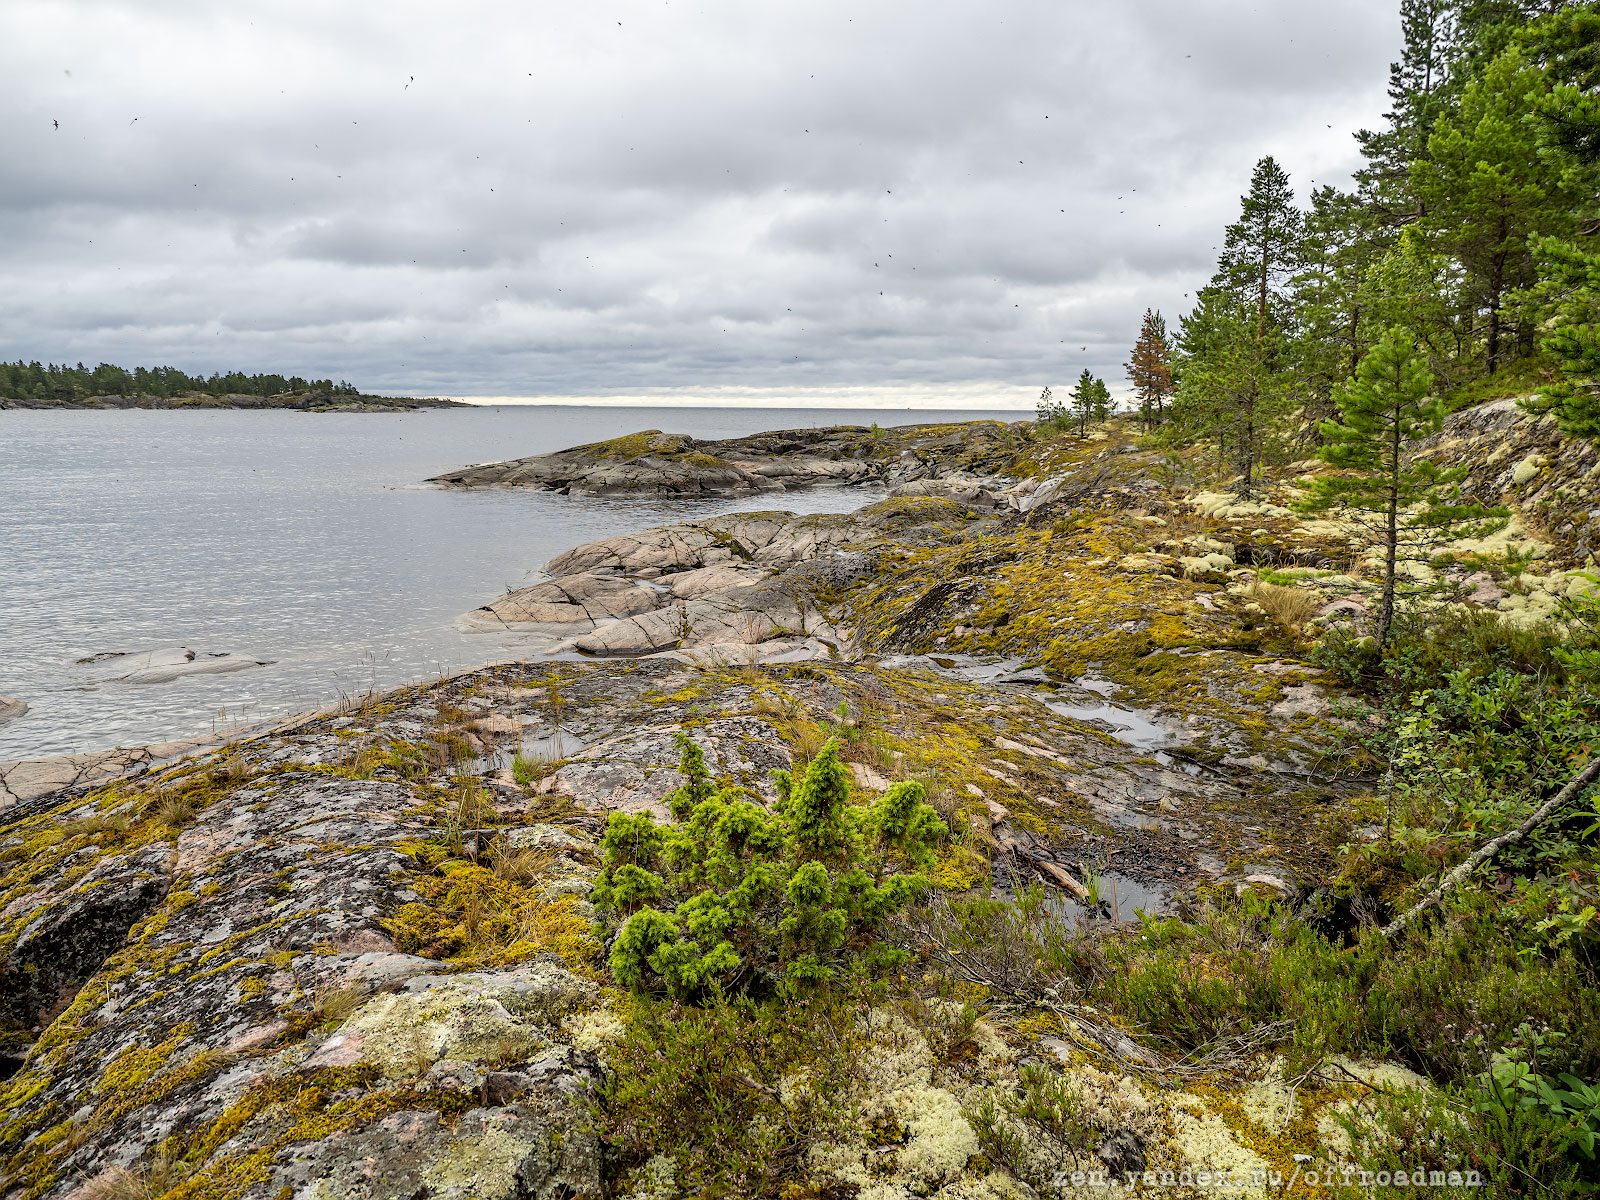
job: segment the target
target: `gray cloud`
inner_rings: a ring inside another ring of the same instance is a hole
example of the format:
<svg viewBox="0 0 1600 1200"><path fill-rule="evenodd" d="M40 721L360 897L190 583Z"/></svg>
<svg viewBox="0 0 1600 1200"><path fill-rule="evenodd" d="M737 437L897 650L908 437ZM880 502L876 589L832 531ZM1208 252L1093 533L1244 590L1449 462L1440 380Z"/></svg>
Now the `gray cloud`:
<svg viewBox="0 0 1600 1200"><path fill-rule="evenodd" d="M1375 119L1398 33L1392 0L1345 3L1045 3L736 4L733 0L621 0L609 5L258 2L228 5L170 0L35 3L0 7L0 148L9 167L0 177L0 356L323 373L394 391L508 395L609 393L633 388L1066 383L1085 365L1116 381L1144 306L1182 312L1259 154L1278 154L1304 196L1311 180L1340 181L1356 163L1349 130Z"/></svg>

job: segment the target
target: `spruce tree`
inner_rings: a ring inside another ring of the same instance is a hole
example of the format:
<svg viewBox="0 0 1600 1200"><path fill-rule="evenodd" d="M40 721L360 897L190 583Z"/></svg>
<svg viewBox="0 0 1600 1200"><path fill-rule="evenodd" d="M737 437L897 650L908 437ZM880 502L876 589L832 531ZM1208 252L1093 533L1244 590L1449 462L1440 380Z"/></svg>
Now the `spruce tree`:
<svg viewBox="0 0 1600 1200"><path fill-rule="evenodd" d="M1380 650L1387 644L1393 624L1399 560L1444 538L1463 534L1468 524L1479 525L1498 514L1477 505L1454 503L1454 491L1466 469L1445 470L1416 453L1418 441L1439 430L1445 414L1442 402L1432 394L1433 377L1410 332L1396 325L1385 332L1359 367L1355 378L1341 388L1337 399L1343 420L1323 422L1320 458L1341 473L1316 477L1302 509L1315 512L1337 509L1352 513L1374 531L1384 555L1383 588L1375 637Z"/></svg>

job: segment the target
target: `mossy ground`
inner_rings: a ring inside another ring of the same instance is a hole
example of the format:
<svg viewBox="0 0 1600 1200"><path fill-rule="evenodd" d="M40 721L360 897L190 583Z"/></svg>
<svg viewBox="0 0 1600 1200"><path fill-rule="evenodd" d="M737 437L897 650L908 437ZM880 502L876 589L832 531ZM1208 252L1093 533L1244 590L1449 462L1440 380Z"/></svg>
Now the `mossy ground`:
<svg viewBox="0 0 1600 1200"><path fill-rule="evenodd" d="M971 682L944 671L826 663L736 670L663 663L514 665L402 691L278 735L71 798L10 823L0 842L1 949L10 949L29 920L109 857L169 841L224 811L255 812L291 788L381 787L384 826L320 834L297 851L302 861L249 874L265 909L227 929L200 918L232 900L244 879L177 868L169 893L36 1036L27 1063L0 1087L0 1152L17 1195L59 1194L96 1145L195 1098L228 1069L272 1061L282 1066L142 1153L141 1178L178 1197L238 1196L261 1183L288 1146L359 1128L401 1109L431 1109L454 1121L474 1099L357 1069L297 1069L292 1056L340 1026L341 1000L317 993L308 964L338 956L332 938L277 941L330 915L296 876L381 852L403 858L379 921L398 951L435 957L451 972L558 960L593 983L608 983L582 890L602 812L588 806L604 780L585 751L513 771L510 716L532 737L567 730L576 744L680 728L707 739L765 739L800 764L837 736L863 803L890 780L919 779L954 832L931 875L944 898L962 902L1026 878L1026 852L1057 862L1148 870L1188 894L1180 916L1132 922L1094 913L1053 947L974 942L959 957L1008 952L1015 970L1070 963L1070 994L1170 1059L1244 1046L1231 1060L1160 1083L1097 1050L1068 1047L1063 1068L1100 1089L1130 1078L1150 1111L1149 1165L1178 1165L1220 1126L1230 1146L1290 1178L1296 1154L1334 1154L1338 1121L1382 1093L1340 1074L1333 1056L1396 1058L1450 1087L1462 1084L1525 1017L1571 1032L1574 1061L1594 1062L1600 1017L1577 949L1521 953L1500 935L1494 898L1477 892L1391 953L1359 926L1322 931L1233 878L1263 859L1287 864L1303 892L1320 883L1392 908L1417 882L1410 862L1357 854L1338 869L1338 845L1377 810L1316 779L1218 766L1228 756L1337 766L1341 744L1322 717L1274 712L1310 684L1335 689L1307 658L1315 629L1279 619L1245 589L1257 580L1330 598L1371 584L1343 531L1285 515L1288 490L1248 506L1208 498L1204 451L1173 457L1115 426L1103 438L1030 440L999 427L966 461L1007 462L1094 483L1073 502L1023 517L977 513L951 501L909 496L876 505L875 577L815 598L843 614L869 649L1003 657L1042 665L1058 683L1088 675L1116 685L1118 702L1163 714L1192 731L1190 757L1213 767L1194 778L1041 704L1033 686ZM926 940L908 939L912 964L807 1008L680 1008L607 990L606 1045L616 1072L610 1117L617 1185L637 1183L657 1155L697 1145L729 1166L721 1181L680 1162L679 1185L790 1197L852 1194L806 1156L819 1140L865 1149L881 1182L901 1179L932 1145L913 1110L874 1096L873 1011L892 1009L930 1048L917 1104L939 1091L976 1106L983 1088L1016 1089L1016 1060L1072 1033L1058 1003L975 982ZM195 1051L205 1022L173 1018L175 997L220 980L229 988L218 1010L282 1024L259 1044ZM491 835L545 822L577 843L515 859ZM962 1195L979 1197L999 1159L987 1144L960 1167ZM1436 1143L1412 1146L1424 1167L1474 1149L1447 1129ZM832 1083L847 1102L818 1108L795 1089L803 1078ZM1150 822L1129 827L1108 814L1107 797ZM1195 865L1207 848L1223 863L1221 884ZM1382 1104L1447 1105L1395 1094ZM1379 1135L1348 1154L1381 1155ZM654 452L622 439L606 453ZM1272 486L1293 487L1288 464Z"/></svg>

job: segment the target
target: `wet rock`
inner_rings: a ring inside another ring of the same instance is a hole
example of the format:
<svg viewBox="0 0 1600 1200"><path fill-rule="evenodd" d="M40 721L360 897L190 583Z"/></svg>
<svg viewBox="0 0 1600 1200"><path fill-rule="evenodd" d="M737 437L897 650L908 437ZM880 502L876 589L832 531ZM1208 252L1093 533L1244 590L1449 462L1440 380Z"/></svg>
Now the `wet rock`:
<svg viewBox="0 0 1600 1200"><path fill-rule="evenodd" d="M28 706L23 700L7 697L0 697L0 724L4 723L19 717L28 711Z"/></svg>
<svg viewBox="0 0 1600 1200"><path fill-rule="evenodd" d="M163 683L194 675L233 673L271 664L272 660L265 660L223 652L199 652L181 646L147 652L93 657L87 660L107 669L107 677L110 681L137 684Z"/></svg>

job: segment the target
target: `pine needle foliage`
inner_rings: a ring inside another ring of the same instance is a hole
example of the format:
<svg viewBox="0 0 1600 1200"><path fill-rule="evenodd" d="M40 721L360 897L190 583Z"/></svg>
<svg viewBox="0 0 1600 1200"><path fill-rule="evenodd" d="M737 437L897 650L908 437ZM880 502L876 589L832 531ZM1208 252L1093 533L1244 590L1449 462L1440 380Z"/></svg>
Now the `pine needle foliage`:
<svg viewBox="0 0 1600 1200"><path fill-rule="evenodd" d="M778 771L778 802L770 812L738 787L716 785L695 742L678 734L683 785L665 799L677 824L660 826L647 814L612 814L601 842L602 867L592 899L615 937L608 964L619 983L632 990L689 999L739 992L796 996L824 986L857 960L869 962L896 954L876 938L882 921L925 893L936 847L949 833L915 782L897 782L869 807L854 803L836 738L825 744L798 779Z"/></svg>
<svg viewBox="0 0 1600 1200"><path fill-rule="evenodd" d="M1310 496L1301 506L1308 511L1344 510L1373 525L1385 557L1383 590L1376 639L1381 650L1393 625L1398 561L1408 550L1413 554L1449 536L1463 536L1504 515L1504 511L1454 500L1465 469L1444 469L1416 452L1420 440L1439 429L1445 416L1443 403L1432 394L1433 376L1408 330L1391 326L1362 362L1355 377L1340 389L1337 398L1343 421L1323 421L1320 431L1324 441L1318 456L1342 473L1316 477Z"/></svg>

